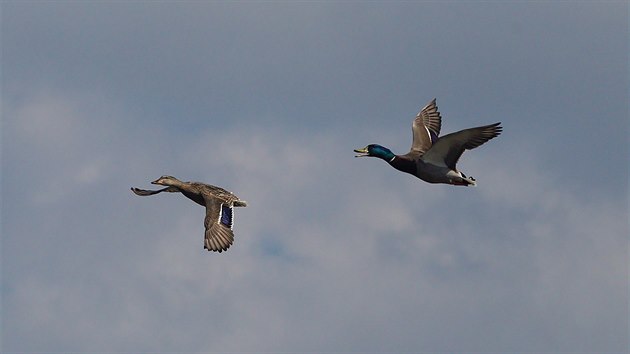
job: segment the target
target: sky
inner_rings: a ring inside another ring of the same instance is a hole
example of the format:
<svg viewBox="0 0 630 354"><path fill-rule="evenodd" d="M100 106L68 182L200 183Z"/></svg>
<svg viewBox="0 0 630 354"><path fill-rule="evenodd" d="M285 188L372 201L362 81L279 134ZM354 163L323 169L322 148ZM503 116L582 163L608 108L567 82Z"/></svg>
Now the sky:
<svg viewBox="0 0 630 354"><path fill-rule="evenodd" d="M1 146L1 352L477 352L614 353L628 350L628 131L628 3L623 1L407 2L151 2L2 1L1 6ZM356 159L352 150L376 142L404 155L411 145L411 123L419 109L435 97L442 116L442 134L501 121L504 134L463 155L457 167L479 183L473 188L428 184L377 159ZM203 250L203 209L177 193L138 198L129 187L152 188L149 182L165 174L225 187L250 204L235 211L235 242L226 253L213 253Z"/></svg>

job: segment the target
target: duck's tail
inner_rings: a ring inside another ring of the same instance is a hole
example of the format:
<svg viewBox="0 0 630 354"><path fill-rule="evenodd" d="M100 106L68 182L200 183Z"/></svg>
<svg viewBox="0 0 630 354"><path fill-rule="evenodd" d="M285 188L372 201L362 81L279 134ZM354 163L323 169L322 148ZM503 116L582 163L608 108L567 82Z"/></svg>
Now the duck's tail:
<svg viewBox="0 0 630 354"><path fill-rule="evenodd" d="M472 177L468 177L464 174L460 172L461 177L454 180L453 183L455 185L468 186L475 187L476 185L476 180Z"/></svg>
<svg viewBox="0 0 630 354"><path fill-rule="evenodd" d="M470 177L467 177L463 178L463 180L465 182L465 186L477 187L476 186L476 180L474 178Z"/></svg>
<svg viewBox="0 0 630 354"><path fill-rule="evenodd" d="M235 207L245 207L247 206L247 202L246 201L238 200L233 203L234 208Z"/></svg>

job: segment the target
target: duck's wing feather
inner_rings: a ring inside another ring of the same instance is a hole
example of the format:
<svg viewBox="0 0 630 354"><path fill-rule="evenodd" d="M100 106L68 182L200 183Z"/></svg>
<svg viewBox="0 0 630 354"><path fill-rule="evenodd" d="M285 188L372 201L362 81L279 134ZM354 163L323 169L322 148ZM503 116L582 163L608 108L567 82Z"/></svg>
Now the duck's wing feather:
<svg viewBox="0 0 630 354"><path fill-rule="evenodd" d="M437 140L441 129L441 115L438 109L435 98L425 106L417 115L412 124L413 140L410 152L410 154L419 155L426 153Z"/></svg>
<svg viewBox="0 0 630 354"><path fill-rule="evenodd" d="M502 131L501 122L489 125L466 129L446 135L438 139L428 151L424 155L422 159L426 162L440 166L446 166L454 170L456 169L456 164L459 159L465 150L473 149L483 144L489 140L499 135Z"/></svg>
<svg viewBox="0 0 630 354"><path fill-rule="evenodd" d="M174 187L170 186L159 190L146 190L133 187L131 189L136 195L143 196L147 196L157 194L163 192L180 192L179 188Z"/></svg>
<svg viewBox="0 0 630 354"><path fill-rule="evenodd" d="M229 204L235 207L247 207L247 202L239 199L238 197L231 192L223 188L212 185L205 185L205 196L216 198L225 201L223 202Z"/></svg>
<svg viewBox="0 0 630 354"><path fill-rule="evenodd" d="M232 230L233 218L233 210L232 206L227 204L220 200L215 198L206 198L206 215L204 223L205 227L205 233L204 248L210 251L210 250L218 252L226 251L232 244L234 240L234 235Z"/></svg>

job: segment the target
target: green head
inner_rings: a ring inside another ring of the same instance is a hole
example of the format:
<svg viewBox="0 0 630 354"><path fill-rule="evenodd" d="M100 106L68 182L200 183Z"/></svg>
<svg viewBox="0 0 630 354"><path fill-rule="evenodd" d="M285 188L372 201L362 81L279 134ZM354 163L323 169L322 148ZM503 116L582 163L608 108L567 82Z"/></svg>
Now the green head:
<svg viewBox="0 0 630 354"><path fill-rule="evenodd" d="M353 151L359 154L354 157L377 157L386 161L390 161L396 156L393 152L387 148L377 144L371 144L362 149L356 149Z"/></svg>

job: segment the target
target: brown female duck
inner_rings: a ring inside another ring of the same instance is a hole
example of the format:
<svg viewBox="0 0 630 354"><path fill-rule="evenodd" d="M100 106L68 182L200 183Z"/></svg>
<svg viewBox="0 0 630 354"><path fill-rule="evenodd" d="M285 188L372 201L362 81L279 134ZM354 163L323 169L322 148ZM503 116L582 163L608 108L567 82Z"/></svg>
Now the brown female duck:
<svg viewBox="0 0 630 354"><path fill-rule="evenodd" d="M150 183L167 186L168 187L158 190L145 190L137 188L130 188L134 193L141 196L147 196L157 194L163 192L180 192L184 195L198 204L206 208L206 215L204 223L205 227L205 235L204 248L208 250L219 252L226 251L232 244L234 240L233 227L234 216L233 211L233 207L245 207L247 204L232 193L222 188L215 186L197 182L183 182L172 176L163 176Z"/></svg>

